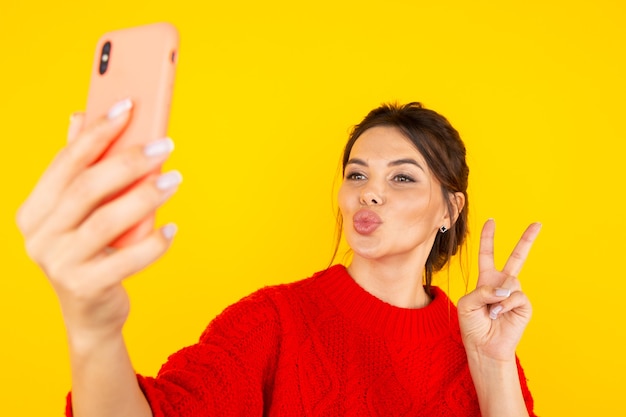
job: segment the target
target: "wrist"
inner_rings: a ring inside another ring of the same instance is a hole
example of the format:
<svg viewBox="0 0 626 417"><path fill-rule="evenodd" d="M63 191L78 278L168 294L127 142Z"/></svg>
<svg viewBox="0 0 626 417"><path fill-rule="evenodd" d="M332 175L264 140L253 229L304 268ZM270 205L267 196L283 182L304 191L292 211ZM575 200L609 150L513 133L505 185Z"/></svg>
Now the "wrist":
<svg viewBox="0 0 626 417"><path fill-rule="evenodd" d="M109 348L125 344L121 330L110 330L106 331L102 329L94 330L87 330L67 329L67 335L68 345L72 356L77 358L82 357L89 357L93 353L109 349Z"/></svg>
<svg viewBox="0 0 626 417"><path fill-rule="evenodd" d="M468 353L468 364L483 416L528 416L520 384L517 363L515 356L510 359L495 358L477 353Z"/></svg>
<svg viewBox="0 0 626 417"><path fill-rule="evenodd" d="M518 371L515 355L511 358L497 358L476 352L471 353L467 352L468 361L468 365L477 390L484 389L488 391L508 380L517 380Z"/></svg>
<svg viewBox="0 0 626 417"><path fill-rule="evenodd" d="M480 367L497 368L510 366L511 364L516 366L516 361L517 361L515 353L495 356L477 349L466 349L466 355L470 366L474 365Z"/></svg>

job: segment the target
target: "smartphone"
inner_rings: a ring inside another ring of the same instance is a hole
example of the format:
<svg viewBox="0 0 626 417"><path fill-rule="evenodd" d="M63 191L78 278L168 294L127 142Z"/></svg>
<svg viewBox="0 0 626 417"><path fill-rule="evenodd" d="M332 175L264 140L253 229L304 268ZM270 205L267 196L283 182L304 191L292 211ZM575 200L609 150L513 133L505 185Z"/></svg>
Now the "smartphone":
<svg viewBox="0 0 626 417"><path fill-rule="evenodd" d="M106 114L112 105L121 100L129 98L133 101L132 119L127 127L106 152L104 158L130 146L143 144L166 137L179 47L179 35L177 29L169 23L156 23L147 25L118 30L104 34L97 43L92 70L86 109L85 122L87 126L94 121ZM154 226L154 212L113 242L109 246L119 248L132 244L150 232ZM160 167L149 175L158 174Z"/></svg>

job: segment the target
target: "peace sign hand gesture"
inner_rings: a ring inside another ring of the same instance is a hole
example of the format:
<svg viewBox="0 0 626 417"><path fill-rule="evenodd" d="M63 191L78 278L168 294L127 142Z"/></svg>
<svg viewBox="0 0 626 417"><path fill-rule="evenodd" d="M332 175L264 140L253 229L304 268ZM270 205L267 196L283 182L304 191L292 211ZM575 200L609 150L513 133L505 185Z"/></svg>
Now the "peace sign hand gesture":
<svg viewBox="0 0 626 417"><path fill-rule="evenodd" d="M521 286L517 277L541 228L541 224L533 223L525 231L501 271L496 269L494 261L494 242L495 222L490 219L484 225L481 235L479 257L479 274L476 289L459 300L458 305L459 320L463 341L468 355L474 355L499 361L510 361L515 359L515 351L532 313L532 307L527 297L521 290Z"/></svg>

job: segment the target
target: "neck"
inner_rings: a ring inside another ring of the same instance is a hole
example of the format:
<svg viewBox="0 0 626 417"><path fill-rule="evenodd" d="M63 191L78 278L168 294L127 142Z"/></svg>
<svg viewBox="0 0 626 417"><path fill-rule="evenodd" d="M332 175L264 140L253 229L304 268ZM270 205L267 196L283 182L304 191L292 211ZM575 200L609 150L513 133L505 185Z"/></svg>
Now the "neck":
<svg viewBox="0 0 626 417"><path fill-rule="evenodd" d="M347 269L352 278L364 289L371 294L383 301L397 307L414 309L427 306L431 301L424 289L422 282L424 266L418 266L405 263L389 262L367 259L356 255Z"/></svg>

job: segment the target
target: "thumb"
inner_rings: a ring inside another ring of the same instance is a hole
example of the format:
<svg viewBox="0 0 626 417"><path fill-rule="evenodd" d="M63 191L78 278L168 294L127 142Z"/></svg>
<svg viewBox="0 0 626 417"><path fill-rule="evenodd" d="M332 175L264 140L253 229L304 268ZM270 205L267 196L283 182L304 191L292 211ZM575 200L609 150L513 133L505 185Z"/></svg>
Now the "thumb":
<svg viewBox="0 0 626 417"><path fill-rule="evenodd" d="M478 287L473 291L460 299L457 304L458 312L464 314L468 314L481 309L488 305L495 304L506 299L511 295L511 291L508 289L491 287L493 286L484 285Z"/></svg>
<svg viewBox="0 0 626 417"><path fill-rule="evenodd" d="M84 125L84 121L85 115L81 112L74 112L70 117L70 122L67 135L67 142L70 143L74 141L78 136L81 132Z"/></svg>

